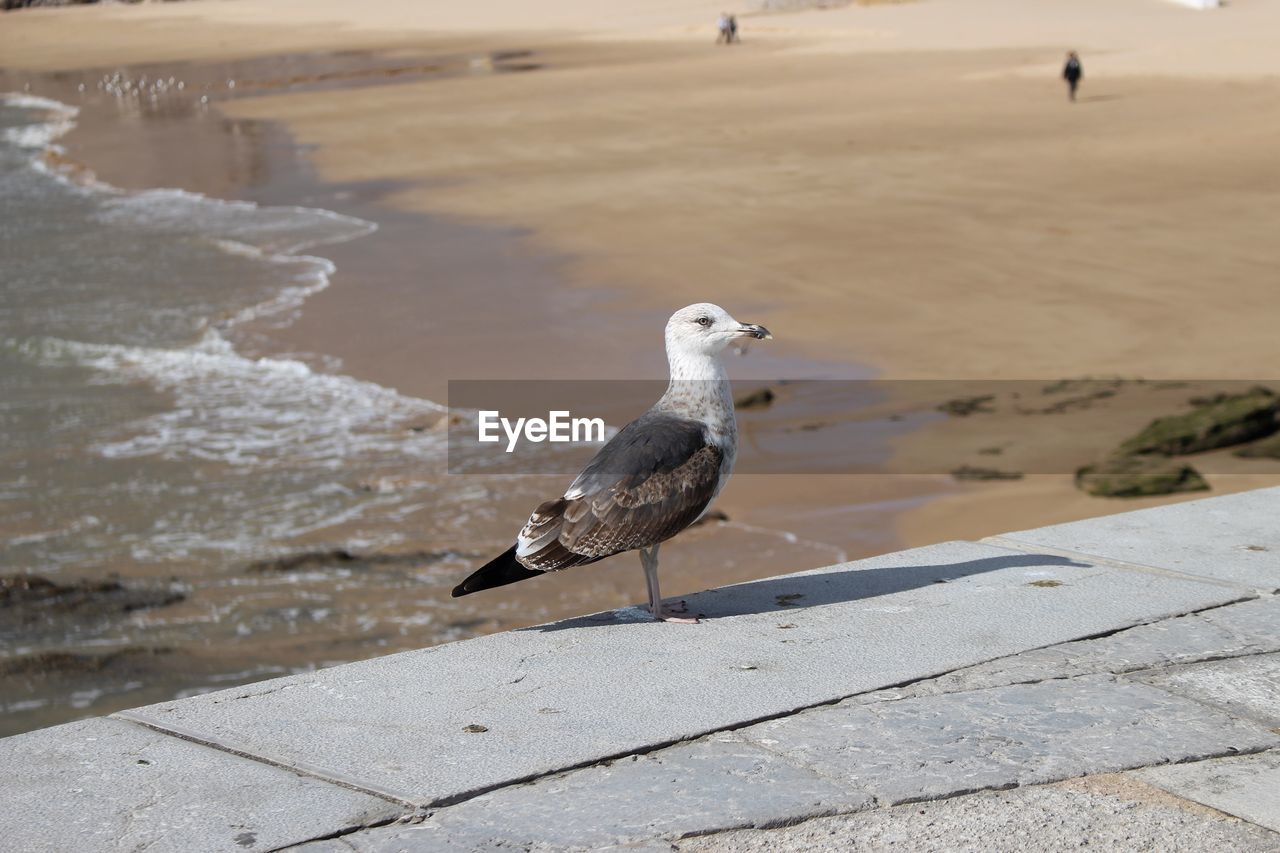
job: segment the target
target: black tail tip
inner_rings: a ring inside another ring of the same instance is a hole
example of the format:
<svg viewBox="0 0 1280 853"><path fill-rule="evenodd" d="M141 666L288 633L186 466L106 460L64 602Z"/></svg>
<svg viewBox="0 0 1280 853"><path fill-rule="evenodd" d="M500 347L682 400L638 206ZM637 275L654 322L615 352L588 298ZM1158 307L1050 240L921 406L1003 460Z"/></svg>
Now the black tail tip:
<svg viewBox="0 0 1280 853"><path fill-rule="evenodd" d="M456 598L469 594L513 583L543 574L543 572L525 568L516 558L516 546L512 546L509 550L495 558L483 567L468 577L452 590L451 597Z"/></svg>

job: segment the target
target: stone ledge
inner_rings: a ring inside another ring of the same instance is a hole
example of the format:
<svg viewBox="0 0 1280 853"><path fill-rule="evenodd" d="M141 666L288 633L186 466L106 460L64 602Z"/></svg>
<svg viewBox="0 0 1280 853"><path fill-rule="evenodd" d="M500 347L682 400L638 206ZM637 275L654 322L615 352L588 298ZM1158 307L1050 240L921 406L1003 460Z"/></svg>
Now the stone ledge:
<svg viewBox="0 0 1280 853"><path fill-rule="evenodd" d="M420 806L446 805L499 787L608 758L645 751L997 658L1238 600L1248 594L1236 588L1102 567L1076 561L957 541L688 596L689 607L709 617L700 626L665 624L609 613L407 653L128 711L119 716Z"/></svg>
<svg viewBox="0 0 1280 853"><path fill-rule="evenodd" d="M1273 748L1280 739L1268 726L1266 697L1251 687L1228 697L1209 695L1225 676L1263 690L1280 646L1279 599L1266 595L1280 537L1263 519L1280 515L1280 488L1008 535L1012 548L958 541L702 593L688 602L709 619L696 626L651 623L627 609L368 661L158 705L0 741L10 795L0 818L0 832L41 849L115 849L135 843L162 849L265 849L343 835L314 849L381 849L414 838L406 849L470 849L497 839L533 848L624 840L640 848L684 835L777 824L972 791ZM129 786L139 748L164 755L144 792ZM1243 797L1272 770L1236 776ZM425 823L354 831L399 817ZM88 823L70 825L62 816L79 811Z"/></svg>

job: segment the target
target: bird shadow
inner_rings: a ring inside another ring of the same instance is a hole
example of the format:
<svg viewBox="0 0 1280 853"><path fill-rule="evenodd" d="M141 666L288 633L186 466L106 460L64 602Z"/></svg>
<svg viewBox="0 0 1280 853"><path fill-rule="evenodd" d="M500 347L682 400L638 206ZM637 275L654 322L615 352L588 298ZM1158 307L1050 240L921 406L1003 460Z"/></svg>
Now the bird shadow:
<svg viewBox="0 0 1280 853"><path fill-rule="evenodd" d="M983 558L944 564L894 566L872 569L851 569L763 579L694 594L685 598L689 613L705 620L752 614L795 612L812 607L863 600L947 582L982 573L1012 568L1053 566L1087 568L1092 565L1053 555L1026 554ZM645 608L633 607L589 615L519 630L545 632L647 621L651 623Z"/></svg>
<svg viewBox="0 0 1280 853"><path fill-rule="evenodd" d="M1096 103L1123 99L1123 96L1111 94L1112 95L1100 95L1080 96L1076 98L1077 103Z"/></svg>

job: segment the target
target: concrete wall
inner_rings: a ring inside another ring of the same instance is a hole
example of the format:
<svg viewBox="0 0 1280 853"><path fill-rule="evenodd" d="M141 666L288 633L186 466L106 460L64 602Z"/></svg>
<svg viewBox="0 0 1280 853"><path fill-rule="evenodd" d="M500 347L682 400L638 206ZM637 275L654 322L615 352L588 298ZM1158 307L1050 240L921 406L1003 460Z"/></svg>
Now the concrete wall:
<svg viewBox="0 0 1280 853"><path fill-rule="evenodd" d="M701 625L655 623L634 607L372 660L127 711L0 740L0 833L11 850L262 850L307 843L314 849L426 850L656 843L733 828L770 826L828 814L877 815L897 805L1119 771L1241 817L1239 850L1280 826L1280 538L1280 489L1268 489L1004 535L982 542L951 542L705 592L687 598ZM1209 759L1235 756L1225 769Z"/></svg>

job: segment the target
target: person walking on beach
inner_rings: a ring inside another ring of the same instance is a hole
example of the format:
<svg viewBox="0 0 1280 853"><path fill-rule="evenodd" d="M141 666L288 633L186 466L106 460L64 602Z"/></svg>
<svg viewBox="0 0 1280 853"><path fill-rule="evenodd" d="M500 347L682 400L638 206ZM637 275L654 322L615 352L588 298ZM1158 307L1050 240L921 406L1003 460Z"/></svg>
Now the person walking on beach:
<svg viewBox="0 0 1280 853"><path fill-rule="evenodd" d="M1067 81L1070 101L1075 102L1078 84L1083 75L1082 66L1079 57L1075 51L1070 51L1067 55L1067 61L1064 67L1062 76Z"/></svg>
<svg viewBox="0 0 1280 853"><path fill-rule="evenodd" d="M731 19L728 13L722 12L719 17L717 25L718 31L716 42L718 44L722 43L728 45L731 41L731 34L730 23Z"/></svg>
<svg viewBox="0 0 1280 853"><path fill-rule="evenodd" d="M738 42L738 24L735 16L731 14L728 19L728 39L729 43L733 43Z"/></svg>

